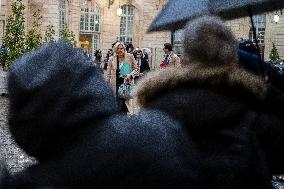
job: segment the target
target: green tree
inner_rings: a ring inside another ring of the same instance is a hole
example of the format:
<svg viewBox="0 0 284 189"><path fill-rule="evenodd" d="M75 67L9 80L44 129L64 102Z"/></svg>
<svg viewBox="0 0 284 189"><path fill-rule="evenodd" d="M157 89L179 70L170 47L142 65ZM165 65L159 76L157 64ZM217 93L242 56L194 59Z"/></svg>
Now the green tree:
<svg viewBox="0 0 284 189"><path fill-rule="evenodd" d="M68 27L67 26L66 24L62 30L60 30L60 39L61 39L67 43L71 44L72 46L76 46L75 36L73 32L74 31L69 31Z"/></svg>
<svg viewBox="0 0 284 189"><path fill-rule="evenodd" d="M39 10L37 10L37 11L33 13L33 20L31 29L28 32L26 36L25 45L26 43L26 52L30 51L31 50L38 47L42 44L42 37L40 33L39 29L41 25L41 21L42 17L40 14Z"/></svg>
<svg viewBox="0 0 284 189"><path fill-rule="evenodd" d="M54 26L52 25L48 25L46 30L45 33L43 41L44 43L55 42L54 36L55 34Z"/></svg>
<svg viewBox="0 0 284 189"><path fill-rule="evenodd" d="M12 9L12 14L7 18L6 23L5 34L3 39L4 43L8 50L8 56L7 58L5 67L7 67L11 64L13 60L17 59L20 56L25 52L25 32L24 25L25 21L24 14L25 7L21 0L14 0L11 5Z"/></svg>
<svg viewBox="0 0 284 189"><path fill-rule="evenodd" d="M272 62L274 62L280 59L277 48L276 47L274 43L272 43L273 47L270 53L269 57Z"/></svg>

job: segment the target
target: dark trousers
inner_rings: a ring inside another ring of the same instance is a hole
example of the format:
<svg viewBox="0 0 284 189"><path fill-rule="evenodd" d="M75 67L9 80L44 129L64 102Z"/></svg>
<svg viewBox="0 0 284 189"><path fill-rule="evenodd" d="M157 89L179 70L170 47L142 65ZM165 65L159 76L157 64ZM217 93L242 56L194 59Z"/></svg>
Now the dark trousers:
<svg viewBox="0 0 284 189"><path fill-rule="evenodd" d="M128 113L128 109L125 103L125 99L122 99L117 96L119 95L116 95L117 104L121 111L126 113L127 111ZM120 85L124 83L124 78L121 78L121 77L117 79L116 88L116 94L118 94L118 89Z"/></svg>

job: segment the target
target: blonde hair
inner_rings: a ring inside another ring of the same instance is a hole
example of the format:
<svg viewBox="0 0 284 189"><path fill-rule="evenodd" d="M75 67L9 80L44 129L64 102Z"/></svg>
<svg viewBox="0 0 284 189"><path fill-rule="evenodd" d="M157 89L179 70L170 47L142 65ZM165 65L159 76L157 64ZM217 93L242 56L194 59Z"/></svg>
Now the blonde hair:
<svg viewBox="0 0 284 189"><path fill-rule="evenodd" d="M116 53L117 53L117 49L119 45L122 45L125 51L126 49L126 47L123 42L116 42L113 48L113 52Z"/></svg>

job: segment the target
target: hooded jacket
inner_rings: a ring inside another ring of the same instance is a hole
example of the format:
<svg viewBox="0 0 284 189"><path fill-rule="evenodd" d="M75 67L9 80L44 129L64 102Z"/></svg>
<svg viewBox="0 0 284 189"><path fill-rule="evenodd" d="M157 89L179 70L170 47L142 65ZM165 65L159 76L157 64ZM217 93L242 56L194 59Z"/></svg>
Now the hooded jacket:
<svg viewBox="0 0 284 189"><path fill-rule="evenodd" d="M87 123L91 121L94 125L117 111L111 89L106 83L102 81L102 74L92 65L85 60L83 54L79 49L75 49L63 43L52 43L54 44L45 45L39 49L25 55L13 63L9 74L8 85L10 102L9 111L9 128L17 143L29 154L41 160L48 159L63 150L72 147L72 142L78 140L77 133L89 124ZM68 146L62 145L69 139Z"/></svg>
<svg viewBox="0 0 284 189"><path fill-rule="evenodd" d="M106 82L101 74L94 65L88 63L81 51L75 49L63 43L53 43L44 46L32 52L25 55L13 63L10 71L8 84L10 105L9 110L9 127L13 137L19 146L30 155L36 157L38 162L22 171L15 174L1 177L0 184L0 189L67 188L77 189L82 188L121 188L125 189L142 188L187 188L192 185L191 179L195 169L189 163L192 155L190 146L190 140L186 136L182 126L167 115L158 111L146 111L137 116L129 117L118 112L111 88Z"/></svg>
<svg viewBox="0 0 284 189"><path fill-rule="evenodd" d="M191 139L196 153L195 157L199 163L199 167L196 172L206 184L200 184L201 188L212 186L218 186L215 188L271 188L271 174L276 174L283 173L284 167L281 162L283 157L279 152L279 147L284 145L283 98L271 89L270 89L258 78L243 70L234 68L230 66L218 67L211 67L199 65L193 65L187 67L182 70L173 68L150 74L145 77L138 85L134 94L137 98L139 104L144 110L159 110L169 115L178 122L186 129L187 137Z"/></svg>
<svg viewBox="0 0 284 189"><path fill-rule="evenodd" d="M144 110L139 116L130 117L117 113L112 93L108 94L111 90L101 76L97 74L96 68L83 60L82 55L70 47L57 43L46 46L14 62L9 79L9 88L11 105L9 115L10 129L18 144L31 155L37 157L39 162L19 173L4 178L4 189L9 188L187 188L195 189L206 188L228 189L251 188L271 189L271 174L283 172L282 157L277 150L283 143L282 98L259 79L229 64L194 64L182 70L171 68L146 76L137 87L136 95Z"/></svg>
<svg viewBox="0 0 284 189"><path fill-rule="evenodd" d="M279 147L284 145L284 139L283 98L278 91L268 85L260 78L240 68L238 64L238 48L236 39L231 31L218 17L204 16L190 21L185 29L184 38L184 50L188 66L182 69L171 68L151 73L141 80L133 93L143 110L156 110L161 111L169 115L186 129L186 135L192 142L190 146L193 153L192 158L199 162L194 172L200 179L195 183L197 188L240 188L250 188L267 189L272 187L271 182L272 174L284 173L284 167L281 162L283 157L279 152Z"/></svg>

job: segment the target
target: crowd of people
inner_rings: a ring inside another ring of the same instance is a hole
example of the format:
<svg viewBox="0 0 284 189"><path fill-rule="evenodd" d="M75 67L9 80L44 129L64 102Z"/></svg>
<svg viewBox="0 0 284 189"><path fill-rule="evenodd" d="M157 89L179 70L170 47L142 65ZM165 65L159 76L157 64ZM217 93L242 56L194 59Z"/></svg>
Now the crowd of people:
<svg viewBox="0 0 284 189"><path fill-rule="evenodd" d="M271 189L272 174L284 174L283 157L279 150L284 144L283 94L279 90L259 76L241 67L239 60L239 43L229 28L220 18L212 16L202 16L191 20L185 28L184 41L184 66L180 65L180 58L174 53L171 44L164 44L165 55L159 70L151 71L143 56L142 50L127 46L120 42L114 44L113 51L110 49L107 55L107 80L103 77L98 68L86 60L82 52L60 42L46 45L35 51L27 54L14 62L10 71L8 85L10 106L8 119L10 131L18 145L30 155L38 159L38 163L12 175L7 172L3 163L1 164L0 189L41 188L121 188L125 189L142 188L188 188L192 189L207 188L230 189L248 188ZM138 82L131 94L141 108L139 114L131 116L125 114L127 104L127 100L118 98L119 85L130 82L136 78Z"/></svg>
<svg viewBox="0 0 284 189"><path fill-rule="evenodd" d="M135 49L131 42L126 44L122 42L117 41L112 44L112 48L108 50L105 57L102 62L102 53L100 49L95 50L94 55L94 60L92 60L92 55L89 53L89 49L87 45L83 47L84 57L85 55L86 60L91 61L95 64L98 69L104 70L107 80L112 87L116 97L118 106L120 107L123 112L132 114L136 112L137 106L133 100L129 98L123 98L119 97L118 92L119 87L124 84L132 85L132 89L134 86L134 84L138 82L138 79L148 72L150 68L148 60L149 56L147 52L143 53L142 49L137 48Z"/></svg>
<svg viewBox="0 0 284 189"><path fill-rule="evenodd" d="M126 44L126 45L122 42L115 42L113 45L113 52L110 48L105 59L105 64L104 68L106 69L107 75L106 73L107 80L111 85L116 96L119 106L123 112L128 112L132 114L136 112L134 109L139 109L139 107L130 95L128 98L121 98L119 94L119 87L126 83L130 85L136 85L140 79L150 71L149 60L150 53L144 49L134 48L131 43ZM181 62L179 57L175 53L171 44L169 43L165 43L163 49L164 53L164 57L160 65L160 69L163 69L167 67L181 67ZM133 90L134 86L128 90Z"/></svg>

